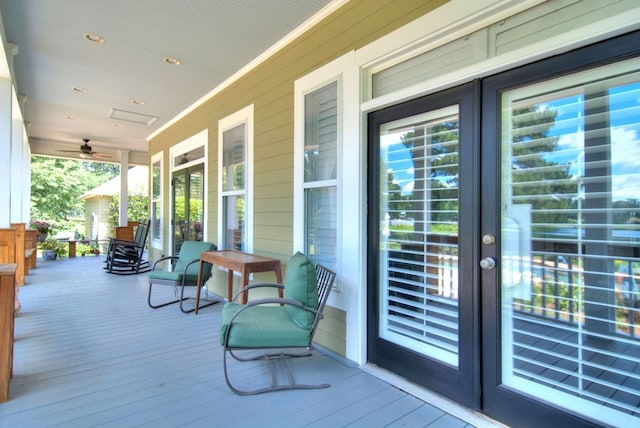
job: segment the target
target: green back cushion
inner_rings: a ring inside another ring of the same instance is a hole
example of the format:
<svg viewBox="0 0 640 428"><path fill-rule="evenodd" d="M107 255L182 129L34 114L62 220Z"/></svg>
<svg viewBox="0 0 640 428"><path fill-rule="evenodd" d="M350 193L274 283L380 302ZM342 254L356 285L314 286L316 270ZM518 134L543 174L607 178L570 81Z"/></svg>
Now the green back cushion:
<svg viewBox="0 0 640 428"><path fill-rule="evenodd" d="M174 272L179 273L183 272L186 264L196 259L199 259L202 251L212 251L216 250L215 244L207 242L193 241L184 241L180 249L179 258L174 269ZM197 278L199 269L199 263L192 263L187 269L187 274L188 278ZM203 279L210 277L211 264L205 263L203 267Z"/></svg>
<svg viewBox="0 0 640 428"><path fill-rule="evenodd" d="M284 298L297 300L307 307L317 309L318 303L318 298L316 276L315 268L313 264L304 254L297 252L289 261L286 267L284 282ZM284 305L285 309L295 324L304 329L310 329L313 324L315 316L314 314L299 308L294 307L290 305Z"/></svg>

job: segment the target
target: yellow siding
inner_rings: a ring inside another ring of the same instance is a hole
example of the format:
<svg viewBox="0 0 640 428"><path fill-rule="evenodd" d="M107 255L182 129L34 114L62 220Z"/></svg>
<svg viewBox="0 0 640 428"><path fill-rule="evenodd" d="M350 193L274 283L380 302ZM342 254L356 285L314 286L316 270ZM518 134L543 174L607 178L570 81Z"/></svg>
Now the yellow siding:
<svg viewBox="0 0 640 428"><path fill-rule="evenodd" d="M341 310L327 306L324 311L325 317L319 324L316 332L314 341L325 348L329 349L341 356L346 356L346 313Z"/></svg>
<svg viewBox="0 0 640 428"><path fill-rule="evenodd" d="M253 103L254 108L254 253L280 258L285 263L293 252L293 188L294 84L295 80L353 49L358 49L447 2L443 0L418 2L414 0L352 0L319 23L234 83L220 92L149 142L150 155L165 150L165 204L163 215L169 219L169 148L204 129L209 129L208 198L208 233L207 240L217 243L217 155L218 121ZM331 308L331 316L324 320L318 337L329 348L344 356L345 350L346 314ZM169 243L169 225L165 221L164 242Z"/></svg>

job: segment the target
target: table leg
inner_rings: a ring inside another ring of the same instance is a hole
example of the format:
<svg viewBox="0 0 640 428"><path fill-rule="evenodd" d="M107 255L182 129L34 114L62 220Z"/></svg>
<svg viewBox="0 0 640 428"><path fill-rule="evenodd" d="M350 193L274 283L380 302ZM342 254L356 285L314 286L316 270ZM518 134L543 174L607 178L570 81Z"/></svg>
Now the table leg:
<svg viewBox="0 0 640 428"><path fill-rule="evenodd" d="M204 263L201 259L199 265L198 277L196 285L196 296L195 309L194 314L198 314L199 307L200 291L203 273L203 265Z"/></svg>
<svg viewBox="0 0 640 428"><path fill-rule="evenodd" d="M248 273L246 269L243 269L241 279L241 290L245 290L243 289L248 285L249 279L249 271ZM242 304L246 304L248 300L248 292L242 294Z"/></svg>
<svg viewBox="0 0 640 428"><path fill-rule="evenodd" d="M228 268L227 275L227 279L228 297L228 301L231 302L233 298L233 270L229 269Z"/></svg>
<svg viewBox="0 0 640 428"><path fill-rule="evenodd" d="M68 241L69 249L69 258L77 257L76 256L76 241L74 240L70 240Z"/></svg>

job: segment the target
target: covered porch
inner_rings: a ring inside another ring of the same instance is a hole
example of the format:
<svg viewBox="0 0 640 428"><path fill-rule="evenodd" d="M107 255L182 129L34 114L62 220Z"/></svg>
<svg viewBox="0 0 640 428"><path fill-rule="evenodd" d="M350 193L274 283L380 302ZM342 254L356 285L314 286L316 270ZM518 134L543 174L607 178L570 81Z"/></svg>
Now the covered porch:
<svg viewBox="0 0 640 428"><path fill-rule="evenodd" d="M222 370L222 353L219 343L220 304L204 309L197 315L184 315L176 306L153 310L146 303L147 283L145 274L126 276L109 275L102 270L103 256L39 262L28 278L27 285L20 288L21 311L16 316L13 378L11 382L9 401L0 405L0 425L5 426L37 427L56 426L281 426L361 426L371 427L394 426L463 427L495 425L482 416L438 397L426 398L407 388L413 395L395 387L364 370L314 350L314 357L296 361L293 370L300 380L311 382L330 382L331 388L309 391L289 391L246 397L235 396L226 386ZM232 369L237 379L250 383L265 380L262 363L234 363Z"/></svg>

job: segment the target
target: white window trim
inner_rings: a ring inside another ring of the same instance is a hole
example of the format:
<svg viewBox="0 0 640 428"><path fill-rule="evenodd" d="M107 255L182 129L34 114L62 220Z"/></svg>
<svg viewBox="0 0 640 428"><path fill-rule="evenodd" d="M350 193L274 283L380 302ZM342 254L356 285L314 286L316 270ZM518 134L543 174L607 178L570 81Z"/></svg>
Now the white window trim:
<svg viewBox="0 0 640 428"><path fill-rule="evenodd" d="M161 151L155 154L151 157L150 180L151 183L150 190L151 188L150 212L153 208L153 190L154 186L153 179L153 167L155 163L160 162L160 175L159 179L160 183L160 194L159 198L160 210L160 226L159 228L160 232L159 236L151 236L151 240L150 243L152 248L163 249L163 241L164 212L164 152Z"/></svg>
<svg viewBox="0 0 640 428"><path fill-rule="evenodd" d="M491 57L485 60L376 98L372 98L372 74L397 64L407 59L441 46L510 17L544 2L544 0L478 0L471 2L464 0L451 0L446 4L360 49L356 53L356 63L362 70L362 97L361 112L367 112L379 109L467 82L573 49L591 43L622 34L638 27L637 17L640 12L640 7L576 28L539 42L527 45L507 53Z"/></svg>
<svg viewBox="0 0 640 428"><path fill-rule="evenodd" d="M295 81L294 90L294 182L293 239L294 251L304 251L304 145L305 95L336 81L338 82L338 125L336 195L337 262L337 272L336 289L330 294L328 305L346 311L347 344L346 357L354 361L364 362L365 331L359 323L366 316L365 270L366 250L365 233L366 221L364 165L366 151L361 138L359 107L359 74L355 62L355 52L352 51Z"/></svg>
<svg viewBox="0 0 640 428"><path fill-rule="evenodd" d="M245 196L245 221L246 233L245 252L253 252L253 226L254 222L253 213L254 177L254 105L252 104L226 117L219 120L218 125L218 223L218 240L220 241L224 235L223 226L223 191L222 187L223 155L223 133L228 130L242 124L246 125L245 181L245 190L237 193ZM231 192L225 192L225 196L231 195Z"/></svg>
<svg viewBox="0 0 640 428"><path fill-rule="evenodd" d="M194 135L173 146L169 149L170 175L172 179L173 172L196 165L204 164L204 195L203 206L208 207L208 180L205 178L208 177L208 128ZM202 158L181 165L175 166L175 159L184 154L199 147L204 147L204 154ZM208 240L207 229L208 219L207 211L205 208L203 223L203 240ZM169 216L171 220L169 224L173 224L173 210L171 209L174 203L172 190L169 194ZM169 252L173 251L175 235L169 231Z"/></svg>

